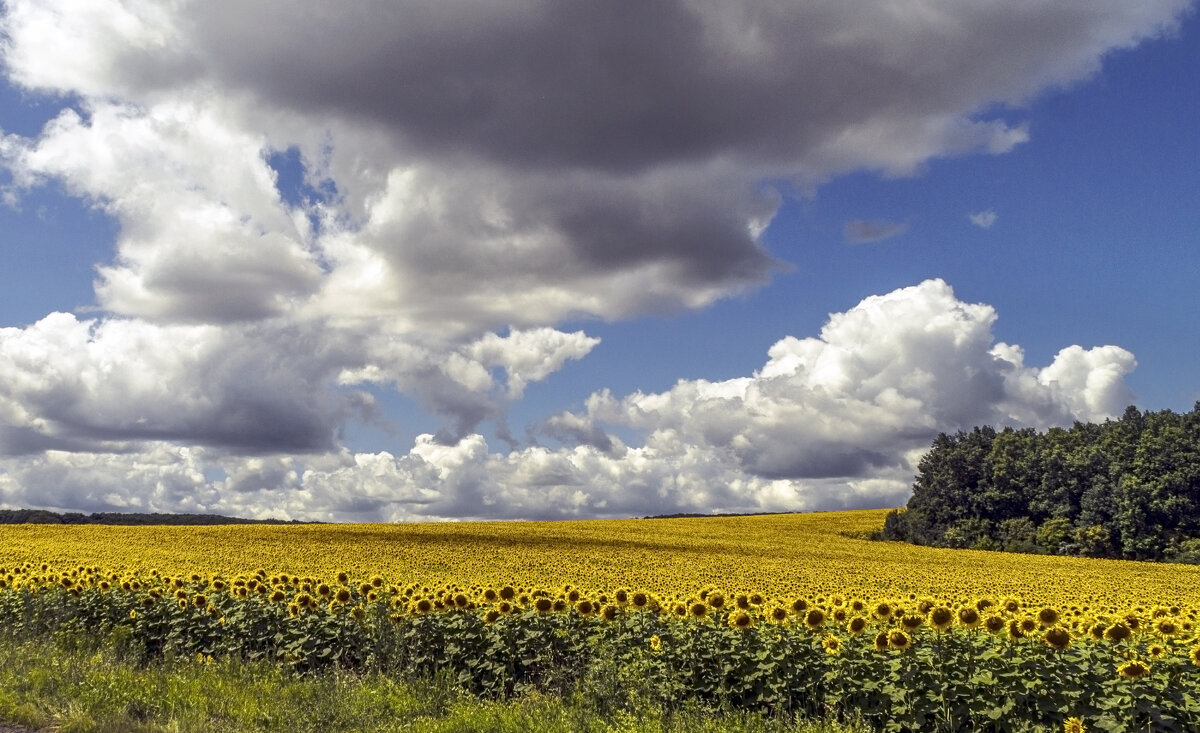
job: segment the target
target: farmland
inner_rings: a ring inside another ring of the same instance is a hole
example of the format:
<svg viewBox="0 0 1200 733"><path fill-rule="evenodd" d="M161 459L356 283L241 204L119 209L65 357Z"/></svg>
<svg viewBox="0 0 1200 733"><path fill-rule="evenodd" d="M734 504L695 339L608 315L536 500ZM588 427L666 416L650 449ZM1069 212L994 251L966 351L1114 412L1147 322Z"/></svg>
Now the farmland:
<svg viewBox="0 0 1200 733"><path fill-rule="evenodd" d="M664 594L689 594L709 585L779 596L837 594L873 599L917 594L950 600L1015 595L1032 604L1100 604L1114 608L1159 603L1200 604L1200 568L1187 566L936 549L856 538L882 525L884 510L761 516L599 521L272 526L164 527L0 525L0 565L36 560L60 567L95 566L124 572L234 576L259 571L328 578L345 571L356 577L381 575L391 584L527 585L550 588L568 585L599 590L632 587Z"/></svg>
<svg viewBox="0 0 1200 733"><path fill-rule="evenodd" d="M482 699L518 699L531 693L560 695L598 684L618 699L634 693L666 708L685 703L707 708L863 722L879 730L1037 730L1042 725L1086 725L1095 730L1189 730L1200 724L1200 567L931 548L861 539L882 523L884 511L607 521L362 525L155 527L19 525L0 527L0 620L9 633L23 639L100 631L145 664L164 658L244 659L276 665L306 677L341 670L411 679L445 678Z"/></svg>

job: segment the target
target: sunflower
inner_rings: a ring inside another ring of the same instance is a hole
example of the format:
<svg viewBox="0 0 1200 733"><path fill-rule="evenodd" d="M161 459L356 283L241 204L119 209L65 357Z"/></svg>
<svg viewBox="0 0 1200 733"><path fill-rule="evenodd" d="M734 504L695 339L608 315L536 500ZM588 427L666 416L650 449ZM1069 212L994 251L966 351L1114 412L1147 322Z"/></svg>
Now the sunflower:
<svg viewBox="0 0 1200 733"><path fill-rule="evenodd" d="M553 608L553 602L550 598L540 597L535 600L533 605L536 612L540 614L548 614Z"/></svg>
<svg viewBox="0 0 1200 733"><path fill-rule="evenodd" d="M1047 629L1042 637L1045 644L1055 649L1062 650L1070 646L1072 639L1070 632L1061 627L1055 626Z"/></svg>
<svg viewBox="0 0 1200 733"><path fill-rule="evenodd" d="M1198 645L1193 647L1189 652L1189 658L1194 666L1200 666L1200 645Z"/></svg>
<svg viewBox="0 0 1200 733"><path fill-rule="evenodd" d="M1097 621L1088 628L1088 632L1091 637L1096 640L1100 640L1104 639L1107 628L1106 624L1101 621Z"/></svg>
<svg viewBox="0 0 1200 733"><path fill-rule="evenodd" d="M1008 613L1013 614L1017 613L1021 607L1020 601L1014 598L1010 597L1003 600L1001 603L1002 608Z"/></svg>
<svg viewBox="0 0 1200 733"><path fill-rule="evenodd" d="M887 650L889 647L889 637L888 632L882 631L875 636L874 645L875 650L881 652Z"/></svg>
<svg viewBox="0 0 1200 733"><path fill-rule="evenodd" d="M811 608L805 616L805 625L810 629L817 629L824 625L825 621L825 615L823 611L818 608Z"/></svg>
<svg viewBox="0 0 1200 733"><path fill-rule="evenodd" d="M1064 722L1063 733L1086 733L1086 728L1082 720L1077 717L1069 717Z"/></svg>
<svg viewBox="0 0 1200 733"><path fill-rule="evenodd" d="M652 651L656 653L661 651L662 647L662 642L661 638L657 635L652 635L649 640L649 645Z"/></svg>
<svg viewBox="0 0 1200 733"><path fill-rule="evenodd" d="M1155 625L1155 630L1160 636L1167 637L1174 636L1178 631L1178 627L1170 618L1161 618Z"/></svg>
<svg viewBox="0 0 1200 733"><path fill-rule="evenodd" d="M1019 620L1020 628L1024 635L1029 635L1034 633L1038 628L1038 621L1030 617L1025 617Z"/></svg>
<svg viewBox="0 0 1200 733"><path fill-rule="evenodd" d="M1150 674L1150 667L1147 663L1134 659L1126 662L1118 667L1117 672L1120 677L1127 680L1137 680Z"/></svg>
<svg viewBox="0 0 1200 733"><path fill-rule="evenodd" d="M601 617L606 621L613 621L620 615L620 608L612 604L604 606L600 613Z"/></svg>
<svg viewBox="0 0 1200 733"><path fill-rule="evenodd" d="M841 643L837 636L829 634L822 639L822 646L828 655L835 655L839 653L841 648Z"/></svg>
<svg viewBox="0 0 1200 733"><path fill-rule="evenodd" d="M1049 607L1044 607L1038 611L1037 618L1039 624L1044 627L1048 627L1056 625L1060 619L1060 615L1057 610Z"/></svg>
<svg viewBox="0 0 1200 733"><path fill-rule="evenodd" d="M581 616L587 617L592 615L595 610L591 601L586 599L581 599L575 605L575 611Z"/></svg>
<svg viewBox="0 0 1200 733"><path fill-rule="evenodd" d="M788 610L780 606L776 606L769 612L769 620L774 623L779 624L786 623L789 617Z"/></svg>
<svg viewBox="0 0 1200 733"><path fill-rule="evenodd" d="M1167 654L1167 650L1160 644L1151 644L1147 649L1147 655L1152 659L1159 659Z"/></svg>
<svg viewBox="0 0 1200 733"><path fill-rule="evenodd" d="M334 595L334 599L338 602L344 604L348 603L350 601L352 594L350 588L342 586L338 588Z"/></svg>
<svg viewBox="0 0 1200 733"><path fill-rule="evenodd" d="M725 604L725 600L724 595L718 592L713 592L708 594L706 601L709 606L715 609L721 609Z"/></svg>
<svg viewBox="0 0 1200 733"><path fill-rule="evenodd" d="M1104 638L1109 641L1114 643L1127 640L1132 637L1132 629L1123 622L1117 622L1108 627L1104 633Z"/></svg>
<svg viewBox="0 0 1200 733"><path fill-rule="evenodd" d="M499 610L492 608L487 611L484 615L484 620L488 625L495 623L500 617L502 615Z"/></svg>
<svg viewBox="0 0 1200 733"><path fill-rule="evenodd" d="M650 597L645 591L636 591L630 597L630 605L637 609L645 609L650 603Z"/></svg>
<svg viewBox="0 0 1200 733"><path fill-rule="evenodd" d="M888 644L890 648L901 650L907 649L911 644L911 638L904 630L894 629L888 635Z"/></svg>
<svg viewBox="0 0 1200 733"><path fill-rule="evenodd" d="M706 603L698 601L690 605L690 615L696 618L704 618L708 612L708 607Z"/></svg>
<svg viewBox="0 0 1200 733"><path fill-rule="evenodd" d="M878 619L882 621L891 618L893 611L893 609L891 605L885 602L878 603L872 613Z"/></svg>
<svg viewBox="0 0 1200 733"><path fill-rule="evenodd" d="M802 598L795 598L790 607L792 611L797 614L804 613L808 607L808 603L806 599Z"/></svg>
<svg viewBox="0 0 1200 733"><path fill-rule="evenodd" d="M739 610L729 615L728 620L729 626L739 629L746 629L753 626L753 618L749 613L743 610Z"/></svg>
<svg viewBox="0 0 1200 733"><path fill-rule="evenodd" d="M847 630L853 635L858 635L864 632L868 624L867 620L861 616L853 617L847 626Z"/></svg>
<svg viewBox="0 0 1200 733"><path fill-rule="evenodd" d="M751 606L750 600L748 595L743 593L744 594L738 594L735 598L735 606L739 609L744 610L748 610Z"/></svg>
<svg viewBox="0 0 1200 733"><path fill-rule="evenodd" d="M924 623L925 619L918 615L911 615L902 615L898 617L898 625L904 630L911 633L921 627Z"/></svg>
<svg viewBox="0 0 1200 733"><path fill-rule="evenodd" d="M976 628L982 621L982 617L976 608L968 606L959 609L957 615L959 624L965 628L970 629Z"/></svg>
<svg viewBox="0 0 1200 733"><path fill-rule="evenodd" d="M1026 635L1022 629L1020 621L1016 619L1013 619L1007 622L1007 630L1008 638L1012 641L1016 641L1025 637Z"/></svg>
<svg viewBox="0 0 1200 733"><path fill-rule="evenodd" d="M514 588L506 585L499 590L499 595L502 600L511 602L516 596L516 592Z"/></svg>

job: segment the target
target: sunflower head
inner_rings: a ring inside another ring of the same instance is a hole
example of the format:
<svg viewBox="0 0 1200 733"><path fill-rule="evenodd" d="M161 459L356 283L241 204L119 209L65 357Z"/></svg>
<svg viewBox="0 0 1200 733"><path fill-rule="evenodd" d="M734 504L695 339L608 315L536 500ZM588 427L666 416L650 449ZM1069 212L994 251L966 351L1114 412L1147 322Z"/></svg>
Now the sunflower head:
<svg viewBox="0 0 1200 733"><path fill-rule="evenodd" d="M1063 733L1086 733L1086 728L1082 720L1078 717L1069 717L1064 722Z"/></svg>
<svg viewBox="0 0 1200 733"><path fill-rule="evenodd" d="M731 627L739 629L747 629L753 626L753 618L746 610L738 610L728 616L728 623Z"/></svg>
<svg viewBox="0 0 1200 733"><path fill-rule="evenodd" d="M852 618L847 626L847 629L851 634L856 636L864 632L868 624L867 620L861 616L856 616Z"/></svg>
<svg viewBox="0 0 1200 733"><path fill-rule="evenodd" d="M955 616L952 610L944 606L936 606L929 613L929 622L932 627L939 631L945 630L953 623Z"/></svg>
<svg viewBox="0 0 1200 733"><path fill-rule="evenodd" d="M888 635L888 644L890 648L901 650L907 649L911 644L911 638L905 631L898 629L893 629Z"/></svg>
<svg viewBox="0 0 1200 733"><path fill-rule="evenodd" d="M810 629L817 629L824 625L826 619L825 614L820 608L812 608L806 613L804 621L806 626Z"/></svg>
<svg viewBox="0 0 1200 733"><path fill-rule="evenodd" d="M1133 633L1131 627L1122 622L1117 622L1108 627L1104 632L1104 638L1109 641L1115 643L1125 641L1132 637Z"/></svg>
<svg viewBox="0 0 1200 733"><path fill-rule="evenodd" d="M982 621L982 617L976 608L968 606L959 609L957 615L959 624L965 628L972 629L976 628Z"/></svg>
<svg viewBox="0 0 1200 733"><path fill-rule="evenodd" d="M1070 646L1072 638L1070 633L1067 629L1057 626L1052 626L1046 630L1043 636L1043 640L1046 645L1057 650L1063 650Z"/></svg>
<svg viewBox="0 0 1200 733"><path fill-rule="evenodd" d="M916 630L924 623L924 619L920 616L916 615L905 615L899 618L899 625L905 630L911 632Z"/></svg>
<svg viewBox="0 0 1200 733"><path fill-rule="evenodd" d="M1160 636L1167 637L1174 636L1178 631L1178 627L1172 619L1168 618L1160 618L1155 625L1155 630Z"/></svg>
<svg viewBox="0 0 1200 733"><path fill-rule="evenodd" d="M874 649L881 652L887 650L889 647L889 634L885 630L876 635L874 642Z"/></svg>
<svg viewBox="0 0 1200 733"><path fill-rule="evenodd" d="M1044 627L1048 627L1056 625L1060 619L1060 615L1057 610L1049 607L1044 607L1038 611L1037 618L1039 624Z"/></svg>
<svg viewBox="0 0 1200 733"><path fill-rule="evenodd" d="M1134 659L1126 662L1119 666L1117 670L1118 675L1123 679L1128 680L1137 680L1150 674L1150 667L1147 663Z"/></svg>
<svg viewBox="0 0 1200 733"><path fill-rule="evenodd" d="M841 652L841 643L838 637L832 634L827 634L822 641L822 647L828 655L835 655Z"/></svg>

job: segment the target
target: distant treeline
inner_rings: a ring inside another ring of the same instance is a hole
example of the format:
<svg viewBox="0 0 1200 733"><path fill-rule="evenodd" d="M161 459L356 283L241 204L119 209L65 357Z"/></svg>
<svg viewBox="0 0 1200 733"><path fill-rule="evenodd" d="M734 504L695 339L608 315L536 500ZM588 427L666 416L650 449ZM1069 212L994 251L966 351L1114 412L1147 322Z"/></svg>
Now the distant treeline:
<svg viewBox="0 0 1200 733"><path fill-rule="evenodd" d="M879 537L935 546L1128 559L1200 563L1200 404L1189 413L1142 412L1130 405L1120 419L1097 424L1075 422L1074 427L1035 431L978 427L968 432L938 435L922 460L907 508L891 512Z"/></svg>
<svg viewBox="0 0 1200 733"><path fill-rule="evenodd" d="M288 521L276 519L257 520L216 515L194 514L132 513L105 512L88 514L76 513L60 513L44 510L19 509L15 510L0 510L0 524L69 524L73 525L88 524L113 525L217 525L240 524L306 524L295 520Z"/></svg>

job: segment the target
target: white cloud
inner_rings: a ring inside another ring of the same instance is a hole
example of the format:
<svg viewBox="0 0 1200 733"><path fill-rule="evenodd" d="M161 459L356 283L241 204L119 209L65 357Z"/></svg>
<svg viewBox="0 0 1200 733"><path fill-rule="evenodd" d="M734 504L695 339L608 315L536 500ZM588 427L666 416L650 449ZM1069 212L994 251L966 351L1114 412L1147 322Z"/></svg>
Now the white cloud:
<svg viewBox="0 0 1200 733"><path fill-rule="evenodd" d="M969 214L968 217L971 223L976 226L985 229L990 228L997 220L997 214L992 210L989 209Z"/></svg>
<svg viewBox="0 0 1200 733"><path fill-rule="evenodd" d="M238 456L212 449L176 447L161 441L129 442L123 452L34 451L0 460L0 503L102 509L130 506L152 511L200 510L244 515L371 520L434 518L555 518L641 515L677 512L803 510L896 505L904 501L918 460L936 433L986 424L1045 427L1116 416L1132 397L1122 379L1137 365L1131 353L1114 346L1064 348L1047 367L1026 367L1020 347L995 342L990 331L997 315L990 306L960 302L945 282L934 280L864 300L844 313L833 314L817 337L780 339L769 351L763 367L750 375L724 381L682 380L666 392L615 397L605 390L591 396L582 414L565 413L549 421L549 433L569 444L560 448L534 446L502 453L492 451L481 435L469 433L453 444L423 434L406 455L354 453L341 449L300 456ZM478 356L543 354L524 363L541 365L592 345L578 334L511 334L508 340L487 340ZM138 389L128 389L102 405L99 394L76 387L76 399L89 408L115 410L116 422L132 423L132 407L150 402ZM168 396L148 428L166 426L180 398ZM75 333L84 327L61 315L58 324L39 324L39 329ZM642 445L628 445L604 426L630 429L642 437ZM26 395L37 391L30 375L7 379ZM21 402L0 402L11 410Z"/></svg>

